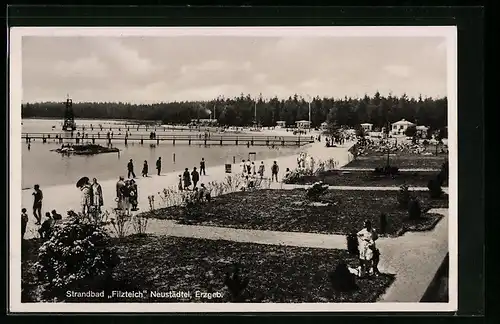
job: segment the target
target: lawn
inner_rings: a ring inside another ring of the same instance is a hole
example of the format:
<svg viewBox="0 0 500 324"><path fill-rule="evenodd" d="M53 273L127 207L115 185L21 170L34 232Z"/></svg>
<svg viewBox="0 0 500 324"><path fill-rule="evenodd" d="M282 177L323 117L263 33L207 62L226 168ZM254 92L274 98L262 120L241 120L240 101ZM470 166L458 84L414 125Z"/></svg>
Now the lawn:
<svg viewBox="0 0 500 324"><path fill-rule="evenodd" d="M312 184L318 181L322 181L327 184L333 186L356 186L379 187L386 187L401 186L402 184L406 184L410 186L423 187L427 187L428 181L434 178L439 173L436 171L428 171L410 172L402 171L393 177L385 175L376 174L372 171L362 171L364 170L355 171L329 170L314 176L304 176L290 183L297 184Z"/></svg>
<svg viewBox="0 0 500 324"><path fill-rule="evenodd" d="M68 302L230 302L230 294L224 284L225 273L230 270L234 262L241 264L243 276L250 279L240 301L261 303L270 302L375 302L386 290L394 280L394 275L386 274L376 277L357 279L358 290L340 293L332 290L328 275L342 259L350 266L357 266L357 261L344 250L334 250L240 243L230 241L148 236L133 236L114 240L121 262L114 270L112 283L106 282L106 296L111 290L128 291L148 291L145 298L64 299ZM36 260L39 241L31 240L23 243L22 272L23 302L37 301L40 289L34 282L33 264ZM191 293L191 298L164 298L152 297L151 292L164 292L181 291ZM212 293L219 292L221 297L210 299L196 298L196 291Z"/></svg>
<svg viewBox="0 0 500 324"><path fill-rule="evenodd" d="M399 168L407 168L430 169L439 170L444 162L448 160L448 155L446 154L435 156L430 156L411 154L406 153L402 154L391 154L389 162L390 166L395 166ZM356 159L344 166L347 168L368 168L373 169L377 167L384 167L387 162L387 156L381 155L379 153L376 155L365 155L356 157Z"/></svg>
<svg viewBox="0 0 500 324"><path fill-rule="evenodd" d="M296 189L292 190L259 190L251 192L236 192L217 197L212 203L205 204L192 216L191 212L180 206L173 206L157 210L153 213L145 212L146 216L162 219L173 219L189 224L261 230L319 233L332 234L346 234L359 231L363 226L364 219L370 219L375 227L379 227L379 215L384 212L388 217L387 235L400 235L406 230L424 231L432 229L441 216L434 214L425 214L419 222L409 221L407 210L399 208L397 200L398 191L329 190L323 195L320 203L313 203L307 200L305 189ZM411 192L420 200L423 213L432 208L448 208L448 199L430 200L428 192Z"/></svg>

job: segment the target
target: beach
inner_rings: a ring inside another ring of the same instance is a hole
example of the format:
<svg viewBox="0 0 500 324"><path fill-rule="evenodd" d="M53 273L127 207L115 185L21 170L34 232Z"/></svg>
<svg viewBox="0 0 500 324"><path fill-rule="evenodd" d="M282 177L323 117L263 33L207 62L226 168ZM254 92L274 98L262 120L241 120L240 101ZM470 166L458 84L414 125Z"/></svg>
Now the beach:
<svg viewBox="0 0 500 324"><path fill-rule="evenodd" d="M54 209L65 217L68 210L81 211L81 193L75 184L68 184L45 187L41 187L44 196L42 214ZM140 177L140 168L136 168L136 182L138 186L138 191L139 213L149 209L148 196L153 195L159 200L157 194L165 188L177 188L179 172L163 173L157 177L153 164L150 168L150 174L155 174L146 178ZM332 158L337 161L339 168L350 161L348 150L354 143L346 143L342 146L326 148L322 141L302 146L301 151L313 156L316 161L320 160L325 161ZM270 178L271 173L270 169L273 161L277 161L279 168L278 178L280 182L287 168L296 169L298 153L294 155L284 156L263 160L266 169L264 177ZM239 161L231 166L232 174L225 173L225 165L207 166L206 175L201 175L199 184L214 181L222 182L228 175L239 174ZM103 210L110 210L116 207L116 183L120 174L117 173L116 179L100 182L103 192L104 203ZM22 190L22 206L19 206L19 210L24 207L28 210L29 220L25 238L29 238L37 235L31 208L33 204L32 190ZM273 183L271 188L280 188L282 183ZM92 179L90 174L81 174Z"/></svg>

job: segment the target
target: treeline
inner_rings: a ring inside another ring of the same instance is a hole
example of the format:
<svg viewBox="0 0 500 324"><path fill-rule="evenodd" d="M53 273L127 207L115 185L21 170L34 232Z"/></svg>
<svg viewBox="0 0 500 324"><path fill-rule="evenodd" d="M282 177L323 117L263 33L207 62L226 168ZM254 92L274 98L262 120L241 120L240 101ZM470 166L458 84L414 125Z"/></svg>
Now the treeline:
<svg viewBox="0 0 500 324"><path fill-rule="evenodd" d="M276 125L276 121L283 120L289 125L295 125L296 120L309 120L309 104L305 98L295 95L285 99L272 98L267 100L242 95L238 97L201 102L175 102L151 104L134 104L118 102L93 102L73 103L75 118L106 119L128 119L149 121L153 120L162 121L167 124L187 124L193 119L215 117L221 125L234 126L246 126L253 125L255 121L255 109L257 123L266 127ZM400 97L390 96L381 96L378 92L372 97L366 95L362 98L348 98L340 99L315 97L311 102L311 119L313 127L318 127L327 120L334 120L337 125L343 125L353 127L366 122L372 123L377 128L383 127L388 122L393 122L404 119L423 125L429 126L433 129L438 129L447 125L447 98L410 98L404 95ZM65 102L44 102L22 104L22 118L38 117L63 118L65 109Z"/></svg>

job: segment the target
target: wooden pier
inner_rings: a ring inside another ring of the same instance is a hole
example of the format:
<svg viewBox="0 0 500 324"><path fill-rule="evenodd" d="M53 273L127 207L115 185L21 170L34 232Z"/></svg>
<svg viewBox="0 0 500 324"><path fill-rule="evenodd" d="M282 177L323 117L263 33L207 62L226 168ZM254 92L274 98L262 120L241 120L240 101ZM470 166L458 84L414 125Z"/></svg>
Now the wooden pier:
<svg viewBox="0 0 500 324"><path fill-rule="evenodd" d="M43 143L51 142L54 143L67 143L69 142L77 144L82 143L94 143L103 142L109 145L113 144L122 143L127 144L131 142L143 144L145 143L158 144L163 143L176 145L177 144L200 145L236 145L257 146L299 146L315 142L312 136L272 136L258 135L254 136L250 135L215 135L205 136L201 134L197 135L182 135L178 134L158 135L154 137L139 135L119 135L107 136L107 134L84 134L78 137L65 133L22 133L22 139L28 143L39 141Z"/></svg>

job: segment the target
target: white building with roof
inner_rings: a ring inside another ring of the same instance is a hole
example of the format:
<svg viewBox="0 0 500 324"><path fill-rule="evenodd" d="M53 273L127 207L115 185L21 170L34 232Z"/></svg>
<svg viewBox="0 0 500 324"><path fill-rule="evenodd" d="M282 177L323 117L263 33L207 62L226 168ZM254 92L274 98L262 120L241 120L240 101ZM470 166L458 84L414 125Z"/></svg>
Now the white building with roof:
<svg viewBox="0 0 500 324"><path fill-rule="evenodd" d="M277 121L276 123L276 127L281 128L286 128L286 121L280 120L282 121Z"/></svg>
<svg viewBox="0 0 500 324"><path fill-rule="evenodd" d="M416 126L416 135L421 138L426 138L427 136L428 130L429 128L425 126L421 125L420 126Z"/></svg>
<svg viewBox="0 0 500 324"><path fill-rule="evenodd" d="M296 121L296 124L297 128L302 129L309 129L311 125L311 122L307 120L298 120L300 121Z"/></svg>
<svg viewBox="0 0 500 324"><path fill-rule="evenodd" d="M416 125L415 124L411 122L404 119L403 119L399 121L391 124L391 134L394 135L404 135L408 127L412 126Z"/></svg>
<svg viewBox="0 0 500 324"><path fill-rule="evenodd" d="M360 124L360 125L365 132L372 132L373 130L373 124L369 123L364 123Z"/></svg>

